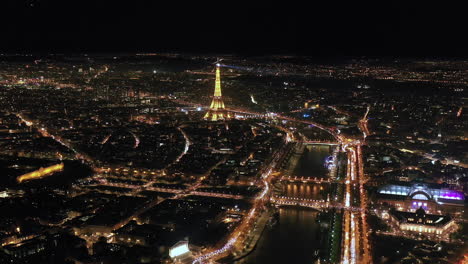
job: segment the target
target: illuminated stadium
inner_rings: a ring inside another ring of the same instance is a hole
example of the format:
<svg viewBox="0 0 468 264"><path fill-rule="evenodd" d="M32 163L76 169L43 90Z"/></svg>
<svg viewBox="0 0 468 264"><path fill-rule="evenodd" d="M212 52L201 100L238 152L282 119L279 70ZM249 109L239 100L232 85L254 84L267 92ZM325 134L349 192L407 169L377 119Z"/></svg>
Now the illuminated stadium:
<svg viewBox="0 0 468 264"><path fill-rule="evenodd" d="M400 210L414 211L421 207L428 211L437 212L450 212L451 207L457 207L459 211L460 206L464 206L465 198L463 192L441 188L439 185L433 185L422 183L402 183L400 184L390 184L380 187L377 192L379 197L379 202L391 205Z"/></svg>

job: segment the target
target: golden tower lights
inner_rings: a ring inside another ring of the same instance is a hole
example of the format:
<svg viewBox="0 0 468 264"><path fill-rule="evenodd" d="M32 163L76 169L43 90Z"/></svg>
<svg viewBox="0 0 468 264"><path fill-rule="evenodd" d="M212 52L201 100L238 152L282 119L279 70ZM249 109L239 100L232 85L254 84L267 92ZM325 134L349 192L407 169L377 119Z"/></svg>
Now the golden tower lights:
<svg viewBox="0 0 468 264"><path fill-rule="evenodd" d="M231 118L231 114L225 109L225 107L224 103L222 99L221 87L220 68L220 63L216 64L216 74L215 87L214 96L210 106L210 108L207 112L204 117L205 120L216 121L229 119Z"/></svg>

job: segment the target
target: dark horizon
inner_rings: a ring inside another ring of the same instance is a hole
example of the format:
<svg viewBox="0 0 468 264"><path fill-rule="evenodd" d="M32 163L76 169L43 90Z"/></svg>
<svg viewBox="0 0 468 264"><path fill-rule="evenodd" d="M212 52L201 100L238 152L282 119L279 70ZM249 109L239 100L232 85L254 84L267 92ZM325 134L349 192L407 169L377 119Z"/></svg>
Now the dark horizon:
<svg viewBox="0 0 468 264"><path fill-rule="evenodd" d="M2 9L0 21L4 27L4 37L0 45L0 52L7 53L119 53L160 52L258 55L276 54L305 55L324 57L357 56L426 57L466 57L468 53L465 47L468 43L462 35L466 24L461 9L440 7L430 8L403 6L392 4L386 6L368 5L335 5L297 6L263 5L257 4L219 7L216 11L209 10L211 6L204 4L195 5L153 4L136 1L123 3L91 3L86 1L77 3L61 3L53 1L29 0L8 4Z"/></svg>

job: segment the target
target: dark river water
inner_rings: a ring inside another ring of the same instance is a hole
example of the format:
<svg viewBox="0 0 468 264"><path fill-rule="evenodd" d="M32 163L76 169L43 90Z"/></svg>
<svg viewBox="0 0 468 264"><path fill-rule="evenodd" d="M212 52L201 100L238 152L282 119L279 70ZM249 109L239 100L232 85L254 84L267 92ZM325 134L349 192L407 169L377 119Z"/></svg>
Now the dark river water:
<svg viewBox="0 0 468 264"><path fill-rule="evenodd" d="M270 264L274 263L283 264L312 264L314 260L314 252L317 248L318 244L317 236L319 227L315 220L318 212L312 210L289 207L279 208L279 223L272 227L266 227L262 236L258 242L256 249L248 256L236 262L238 264Z"/></svg>
<svg viewBox="0 0 468 264"><path fill-rule="evenodd" d="M236 262L238 264L313 264L316 258L314 253L319 246L319 241L318 237L319 229L319 225L316 221L318 212L310 209L294 207L283 207L279 209L279 222L272 227L266 227L253 252L246 257ZM316 147L308 146L309 151L304 152L297 165L294 171L296 175L308 177L326 177L328 171L323 165L326 157L330 155L330 148L327 146L318 146ZM314 199L321 199L329 186L325 185L313 184L293 184L286 184L283 189L286 195Z"/></svg>
<svg viewBox="0 0 468 264"><path fill-rule="evenodd" d="M330 184L300 183L283 183L283 195L289 197L319 200L327 199L327 194L330 188Z"/></svg>
<svg viewBox="0 0 468 264"><path fill-rule="evenodd" d="M326 177L328 170L324 165L326 157L330 155L330 147L328 146L308 145L299 160L298 166L294 169L293 176L304 177Z"/></svg>

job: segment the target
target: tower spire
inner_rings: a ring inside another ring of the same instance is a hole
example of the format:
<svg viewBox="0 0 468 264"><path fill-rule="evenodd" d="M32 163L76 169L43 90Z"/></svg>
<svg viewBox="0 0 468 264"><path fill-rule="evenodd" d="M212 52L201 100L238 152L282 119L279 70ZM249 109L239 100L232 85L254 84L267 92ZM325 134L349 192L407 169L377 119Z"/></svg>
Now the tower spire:
<svg viewBox="0 0 468 264"><path fill-rule="evenodd" d="M222 98L221 86L220 67L220 63L216 64L216 70L215 89L213 99L211 103L210 108L206 114L205 113L204 119L214 121L229 119L231 118L231 114L225 110L225 106L223 101Z"/></svg>
<svg viewBox="0 0 468 264"><path fill-rule="evenodd" d="M214 96L220 97L222 96L221 91L221 83L220 74L220 70L219 63L216 68L216 72L215 89Z"/></svg>

